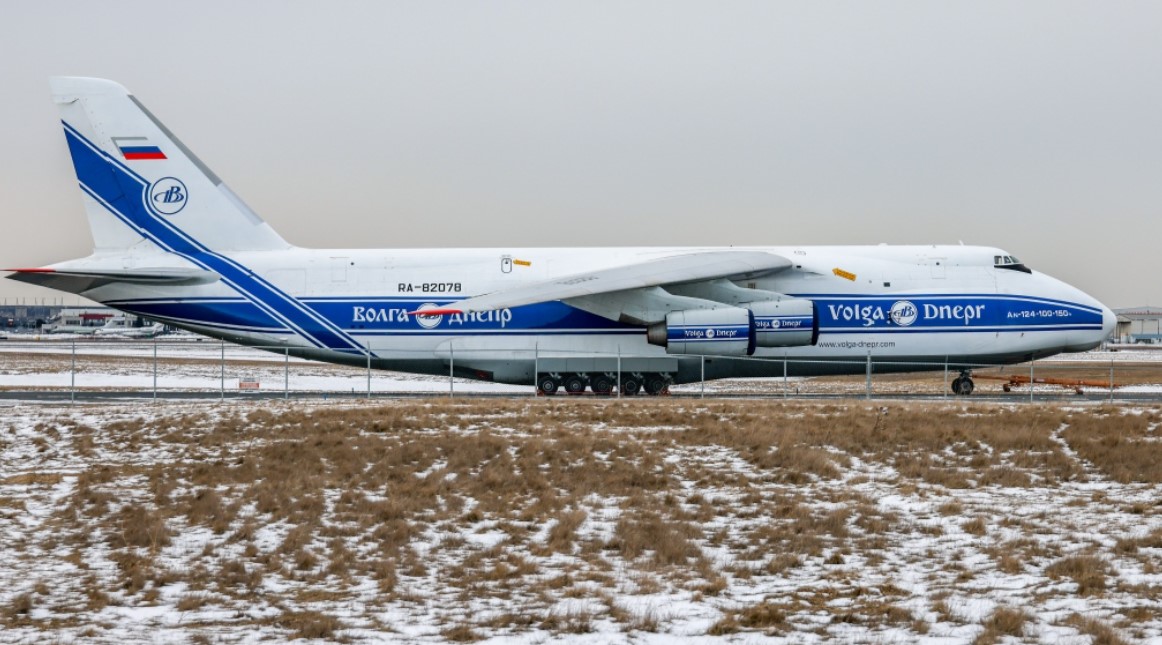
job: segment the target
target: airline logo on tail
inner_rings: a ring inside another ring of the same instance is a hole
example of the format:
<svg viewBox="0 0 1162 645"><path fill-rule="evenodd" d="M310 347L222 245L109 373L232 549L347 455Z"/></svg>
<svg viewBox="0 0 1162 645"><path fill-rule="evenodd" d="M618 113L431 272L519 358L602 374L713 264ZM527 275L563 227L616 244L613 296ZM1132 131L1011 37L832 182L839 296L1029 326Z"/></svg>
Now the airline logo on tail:
<svg viewBox="0 0 1162 645"><path fill-rule="evenodd" d="M165 177L155 182L151 185L149 194L154 210L165 215L174 215L183 209L186 205L188 196L186 187L182 181L172 177Z"/></svg>
<svg viewBox="0 0 1162 645"><path fill-rule="evenodd" d="M113 137L112 141L121 153L123 158L127 160L135 160L168 159L158 146L152 144L147 137L141 136L135 136L133 137Z"/></svg>

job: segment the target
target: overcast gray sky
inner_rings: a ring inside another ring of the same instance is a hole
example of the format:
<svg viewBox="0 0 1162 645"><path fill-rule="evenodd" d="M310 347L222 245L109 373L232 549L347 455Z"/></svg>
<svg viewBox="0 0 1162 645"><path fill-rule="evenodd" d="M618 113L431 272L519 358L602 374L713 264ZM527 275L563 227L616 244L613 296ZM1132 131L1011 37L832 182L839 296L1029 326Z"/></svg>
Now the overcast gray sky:
<svg viewBox="0 0 1162 645"><path fill-rule="evenodd" d="M1162 302L1162 36L1162 2L461 2L13 2L5 3L0 24L0 266L35 266L89 254L90 239L46 77L53 75L101 76L122 82L281 234L295 244L320 247L388 247L942 243L993 244L1117 307ZM0 279L0 297L57 297L57 293Z"/></svg>

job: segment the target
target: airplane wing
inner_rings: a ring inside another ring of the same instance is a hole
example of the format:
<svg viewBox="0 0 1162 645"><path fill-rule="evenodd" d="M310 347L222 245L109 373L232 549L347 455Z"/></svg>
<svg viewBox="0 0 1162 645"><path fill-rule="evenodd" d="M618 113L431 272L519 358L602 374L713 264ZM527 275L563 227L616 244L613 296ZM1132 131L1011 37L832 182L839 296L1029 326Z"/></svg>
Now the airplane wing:
<svg viewBox="0 0 1162 645"><path fill-rule="evenodd" d="M436 315L486 311L559 300L566 300L646 288L687 284L722 279L749 279L788 269L793 264L787 258L764 251L735 251L713 251L689 253L588 272L573 274L470 298L435 309L427 309L419 313L426 315Z"/></svg>

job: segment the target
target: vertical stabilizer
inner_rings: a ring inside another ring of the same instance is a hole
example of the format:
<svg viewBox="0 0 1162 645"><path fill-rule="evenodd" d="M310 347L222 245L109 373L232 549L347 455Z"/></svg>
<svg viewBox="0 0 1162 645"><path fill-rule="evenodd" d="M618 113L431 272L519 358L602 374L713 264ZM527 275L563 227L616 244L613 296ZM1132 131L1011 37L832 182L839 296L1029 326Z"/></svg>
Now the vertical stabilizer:
<svg viewBox="0 0 1162 645"><path fill-rule="evenodd" d="M55 77L50 80L54 100L60 108L65 134L85 203L96 251L107 252L150 244L181 253L284 249L290 246L234 194L208 167L204 164L120 84L99 78Z"/></svg>

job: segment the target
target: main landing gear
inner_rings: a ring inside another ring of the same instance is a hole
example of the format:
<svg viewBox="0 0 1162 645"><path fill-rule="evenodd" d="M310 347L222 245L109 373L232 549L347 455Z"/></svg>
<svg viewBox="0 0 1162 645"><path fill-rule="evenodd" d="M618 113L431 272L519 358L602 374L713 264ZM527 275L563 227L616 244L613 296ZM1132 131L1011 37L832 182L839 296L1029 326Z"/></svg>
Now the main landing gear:
<svg viewBox="0 0 1162 645"><path fill-rule="evenodd" d="M966 396L971 395L974 390L974 383L972 379L972 375L971 370L963 370L959 376L952 381L951 385L951 389L953 393L959 396Z"/></svg>
<svg viewBox="0 0 1162 645"><path fill-rule="evenodd" d="M538 374L537 383L539 393L548 396L556 394L562 387L567 394L578 395L583 394L588 388L597 396L608 396L614 394L620 381L621 395L626 396L636 396L643 392L647 395L654 396L666 394L672 379L670 375L665 373L650 373L622 372L619 380L617 372L577 373L557 373L548 372Z"/></svg>

